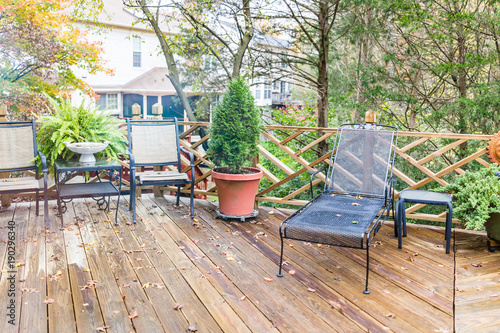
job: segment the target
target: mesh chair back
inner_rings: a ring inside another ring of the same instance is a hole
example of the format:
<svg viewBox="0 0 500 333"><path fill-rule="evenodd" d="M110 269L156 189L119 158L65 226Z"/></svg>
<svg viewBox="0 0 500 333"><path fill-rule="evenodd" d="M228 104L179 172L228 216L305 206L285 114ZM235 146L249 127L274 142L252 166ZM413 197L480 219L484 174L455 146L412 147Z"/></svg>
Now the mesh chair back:
<svg viewBox="0 0 500 333"><path fill-rule="evenodd" d="M373 196L378 197L385 197L390 168L393 163L394 159L393 149L397 135L393 127L367 124L361 125L341 125L340 130L337 134L336 152L333 165L330 169L330 181L326 188L330 191L333 191L357 195Z"/></svg>
<svg viewBox="0 0 500 333"><path fill-rule="evenodd" d="M172 121L159 121L133 122L131 121L129 125L129 139L132 152L135 156L135 160L136 164L148 165L155 164L177 164L180 158L179 154L178 127L176 122Z"/></svg>
<svg viewBox="0 0 500 333"><path fill-rule="evenodd" d="M28 122L17 125L13 122L11 123L5 123L7 126L0 126L0 142L3 144L0 152L0 170L10 170L31 168L35 166L34 158L35 156L35 135L32 122Z"/></svg>

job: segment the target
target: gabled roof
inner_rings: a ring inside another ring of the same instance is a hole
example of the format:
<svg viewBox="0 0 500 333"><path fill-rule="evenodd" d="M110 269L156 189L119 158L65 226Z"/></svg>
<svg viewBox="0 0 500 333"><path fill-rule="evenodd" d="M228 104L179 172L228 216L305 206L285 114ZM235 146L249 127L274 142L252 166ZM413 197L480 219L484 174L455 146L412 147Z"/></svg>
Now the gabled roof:
<svg viewBox="0 0 500 333"><path fill-rule="evenodd" d="M96 84L91 87L98 92L103 91L109 92L114 91L118 91L124 93L144 93L168 95L176 94L176 90L170 80L167 76L169 72L167 67L155 67L126 83L122 85L111 86L109 85L100 85ZM185 87L184 91L188 96L193 94L189 87Z"/></svg>

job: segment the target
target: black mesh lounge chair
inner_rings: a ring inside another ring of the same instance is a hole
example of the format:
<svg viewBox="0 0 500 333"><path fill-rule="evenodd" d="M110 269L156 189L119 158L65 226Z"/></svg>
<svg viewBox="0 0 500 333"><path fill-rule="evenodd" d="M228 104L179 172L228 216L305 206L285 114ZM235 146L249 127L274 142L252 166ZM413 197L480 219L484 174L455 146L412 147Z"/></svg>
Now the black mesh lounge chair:
<svg viewBox="0 0 500 333"><path fill-rule="evenodd" d="M191 217L194 216L193 204L194 196L194 183L195 179L194 166L194 155L184 148L180 146L179 139L178 124L176 118L166 118L163 120L127 120L129 146L127 153L130 157L130 204L129 209L133 211L133 222L136 223L135 194L135 190L136 186L170 185L177 186L177 205L179 205L180 190L181 186L190 185L190 193ZM189 179L188 174L181 172L181 151L190 155L191 179ZM136 167L165 166L171 166L175 166L177 170L173 170L142 172L136 172Z"/></svg>
<svg viewBox="0 0 500 333"><path fill-rule="evenodd" d="M390 210L394 210L394 191L392 177L392 167L394 160L398 133L396 128L391 126L371 124L345 124L340 126L337 134L336 141L323 192L317 196L282 222L280 226L281 246L281 256L278 276L282 278L283 248L283 242L285 238L317 243L353 248L366 249L367 253L365 294L369 294L368 285L369 261L369 247L371 241L389 214ZM313 178L319 171L311 176L311 183Z"/></svg>
<svg viewBox="0 0 500 333"><path fill-rule="evenodd" d="M37 150L36 133L35 120L30 121L22 121L0 122L0 140L3 144L3 148L0 152L0 172L14 172L31 170L35 172L35 177L28 177L0 179L0 193L11 193L36 192L36 215L39 216L39 194L40 190L44 190L44 209L46 228L49 228L48 205L47 182L47 168L45 156ZM40 155L43 177L43 184L40 184L40 174L34 158Z"/></svg>

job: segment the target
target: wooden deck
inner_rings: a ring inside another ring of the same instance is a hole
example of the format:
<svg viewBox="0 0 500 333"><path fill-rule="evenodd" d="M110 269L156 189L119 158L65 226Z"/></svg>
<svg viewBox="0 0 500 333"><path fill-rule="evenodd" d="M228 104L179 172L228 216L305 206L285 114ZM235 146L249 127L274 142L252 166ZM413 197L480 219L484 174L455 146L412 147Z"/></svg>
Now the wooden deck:
<svg viewBox="0 0 500 333"><path fill-rule="evenodd" d="M187 206L175 207L171 197L160 198L144 195L138 202L138 213L142 220L134 226L129 223L130 214L125 203L119 207L119 227L110 222L114 216L99 211L93 200L80 200L68 205L64 230L59 230L60 220L53 214L55 202L51 202L51 230L45 233L43 218L34 216L34 205L19 203L0 213L0 255L2 271L0 281L0 332L190 332L377 332L498 332L500 328L500 253L487 253L485 236L481 233L453 232L454 253L444 254L444 232L442 228L409 227L402 251L398 249L391 225L387 223L377 235L371 249L370 295L363 295L365 272L365 251L287 241L285 251L285 277L276 278L279 253L278 225L287 213L274 209L263 209L255 221L229 223L215 218L211 202L197 201L195 219L189 218ZM15 221L15 264L9 268L8 222ZM9 323L9 313L14 313L14 325ZM12 301L16 311L6 308Z"/></svg>

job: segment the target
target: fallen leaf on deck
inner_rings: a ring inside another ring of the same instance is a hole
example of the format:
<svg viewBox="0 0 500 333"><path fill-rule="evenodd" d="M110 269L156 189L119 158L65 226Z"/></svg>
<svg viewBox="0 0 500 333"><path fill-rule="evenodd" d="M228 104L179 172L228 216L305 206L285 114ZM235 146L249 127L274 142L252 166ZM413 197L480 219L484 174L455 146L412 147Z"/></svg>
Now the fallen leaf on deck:
<svg viewBox="0 0 500 333"><path fill-rule="evenodd" d="M113 312L112 316L114 316L120 312L121 311L116 310L114 311Z"/></svg>
<svg viewBox="0 0 500 333"><path fill-rule="evenodd" d="M188 327L188 330L191 332L196 332L197 330L195 326L193 325L192 325Z"/></svg>
<svg viewBox="0 0 500 333"><path fill-rule="evenodd" d="M273 215L274 213L274 211L272 210L268 212L270 213L268 214Z"/></svg>
<svg viewBox="0 0 500 333"><path fill-rule="evenodd" d="M109 219L105 220L103 221L105 222L111 222L111 220L107 220Z"/></svg>
<svg viewBox="0 0 500 333"><path fill-rule="evenodd" d="M316 290L312 288L309 287L308 290L310 292L316 292Z"/></svg>
<svg viewBox="0 0 500 333"><path fill-rule="evenodd" d="M391 318L391 319L395 318L395 315L392 313L390 313L386 315L387 318Z"/></svg>
<svg viewBox="0 0 500 333"><path fill-rule="evenodd" d="M468 269L470 268L466 265L462 266L464 269Z"/></svg>
<svg viewBox="0 0 500 333"><path fill-rule="evenodd" d="M110 326L105 326L103 327L98 327L97 326L96 331L101 332L106 332L106 329L110 328Z"/></svg>
<svg viewBox="0 0 500 333"><path fill-rule="evenodd" d="M150 287L150 283L147 283L143 284L142 288L144 289L145 288L149 288Z"/></svg>
<svg viewBox="0 0 500 333"><path fill-rule="evenodd" d="M85 307L90 306L88 305L90 304L86 303L81 304Z"/></svg>
<svg viewBox="0 0 500 333"><path fill-rule="evenodd" d="M360 204L356 202L352 202L354 203L351 203L351 205L356 206L360 206Z"/></svg>
<svg viewBox="0 0 500 333"><path fill-rule="evenodd" d="M55 302L55 300L50 298L45 300L42 302L45 304L51 304Z"/></svg>
<svg viewBox="0 0 500 333"><path fill-rule="evenodd" d="M352 224L358 224L358 221L352 221Z"/></svg>
<svg viewBox="0 0 500 333"><path fill-rule="evenodd" d="M199 219L193 218L192 220L195 222L199 222Z"/></svg>
<svg viewBox="0 0 500 333"><path fill-rule="evenodd" d="M295 275L296 271L294 270L290 270L288 273L291 275Z"/></svg>
<svg viewBox="0 0 500 333"><path fill-rule="evenodd" d="M130 314L129 313L129 318L132 319L138 317L138 313L137 309L135 310Z"/></svg>
<svg viewBox="0 0 500 333"><path fill-rule="evenodd" d="M226 260L230 261L234 261L235 259L231 256L229 257L227 257Z"/></svg>
<svg viewBox="0 0 500 333"><path fill-rule="evenodd" d="M263 279L267 282L271 282L274 280L271 278L266 277Z"/></svg>
<svg viewBox="0 0 500 333"><path fill-rule="evenodd" d="M176 304L173 308L174 310L178 310L182 309L183 305Z"/></svg>
<svg viewBox="0 0 500 333"><path fill-rule="evenodd" d="M246 298L245 294L244 297L243 295L240 299L240 301L244 301Z"/></svg>
<svg viewBox="0 0 500 333"><path fill-rule="evenodd" d="M471 265L474 267L482 267L482 264L480 263L472 263Z"/></svg>
<svg viewBox="0 0 500 333"><path fill-rule="evenodd" d="M69 231L73 231L74 229L70 227L68 227L67 230Z"/></svg>
<svg viewBox="0 0 500 333"><path fill-rule="evenodd" d="M343 215L339 214L336 214L337 217L341 217Z"/></svg>
<svg viewBox="0 0 500 333"><path fill-rule="evenodd" d="M58 270L56 274L56 276L62 276L62 271L60 270Z"/></svg>
<svg viewBox="0 0 500 333"><path fill-rule="evenodd" d="M401 266L401 269L404 270L408 270L408 268L403 266Z"/></svg>
<svg viewBox="0 0 500 333"><path fill-rule="evenodd" d="M294 248L294 245L293 244L289 244L289 247Z"/></svg>
<svg viewBox="0 0 500 333"><path fill-rule="evenodd" d="M445 266L441 264L440 264L436 266L439 266L437 267L443 268Z"/></svg>
<svg viewBox="0 0 500 333"><path fill-rule="evenodd" d="M342 306L339 302L335 302L331 300L329 300L329 305L330 303L331 307L337 310L342 314L343 314L343 310Z"/></svg>

